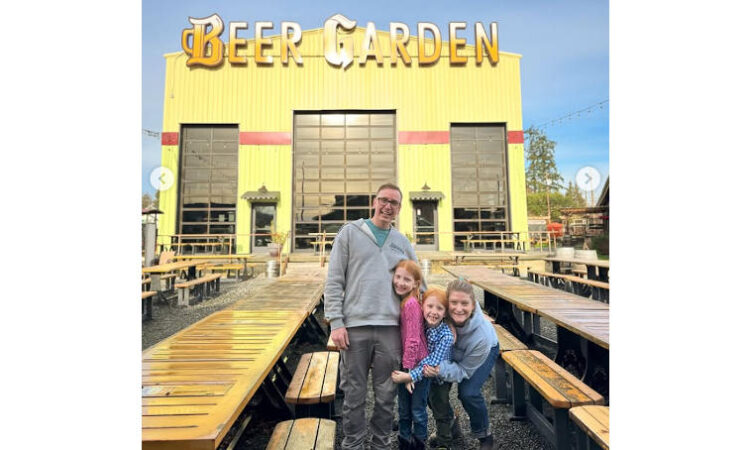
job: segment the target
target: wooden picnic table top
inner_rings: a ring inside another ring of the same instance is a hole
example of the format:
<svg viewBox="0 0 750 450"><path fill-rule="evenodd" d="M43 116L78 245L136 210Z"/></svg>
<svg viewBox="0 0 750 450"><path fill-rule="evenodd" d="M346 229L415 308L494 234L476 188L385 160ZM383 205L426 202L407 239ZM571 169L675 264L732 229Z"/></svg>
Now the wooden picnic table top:
<svg viewBox="0 0 750 450"><path fill-rule="evenodd" d="M249 311L225 310L213 314L145 351L142 358L142 449L185 448L213 450L218 446L242 410L258 389L307 316L304 312L286 311Z"/></svg>
<svg viewBox="0 0 750 450"><path fill-rule="evenodd" d="M610 267L609 260L586 260L571 258L548 257L543 260L550 262L559 262L576 264L589 265L600 267L608 268Z"/></svg>
<svg viewBox="0 0 750 450"><path fill-rule="evenodd" d="M491 259L498 258L517 258L521 256L525 256L527 254L517 252L509 251L505 252L499 251L492 252L451 252L450 254L452 258L464 258L468 257L473 258L487 258Z"/></svg>
<svg viewBox="0 0 750 450"><path fill-rule="evenodd" d="M256 255L250 254L226 254L222 255L218 254L212 254L210 255L179 255L175 256L175 259L184 260L202 259L209 260L235 259L239 260L243 259L247 260L256 257Z"/></svg>
<svg viewBox="0 0 750 450"><path fill-rule="evenodd" d="M238 416L258 389L297 331L321 298L325 282L323 278L306 277L274 278L228 309L213 314L143 352L142 399L142 449L165 449L188 448L213 450L218 446Z"/></svg>
<svg viewBox="0 0 750 450"><path fill-rule="evenodd" d="M609 349L609 305L601 302L589 299L506 275L485 266L443 266L443 269L457 277L462 277L471 283L496 296L515 305L522 310L544 317L556 324L604 348Z"/></svg>
<svg viewBox="0 0 750 450"><path fill-rule="evenodd" d="M323 293L325 285L325 279L283 278L276 279L266 286L260 286L231 306L231 309L240 310L266 310L311 313L318 303Z"/></svg>
<svg viewBox="0 0 750 450"><path fill-rule="evenodd" d="M168 273L173 271L185 269L194 266L202 264L208 262L203 260L194 260L192 261L188 261L174 262L152 266L142 268L142 273Z"/></svg>

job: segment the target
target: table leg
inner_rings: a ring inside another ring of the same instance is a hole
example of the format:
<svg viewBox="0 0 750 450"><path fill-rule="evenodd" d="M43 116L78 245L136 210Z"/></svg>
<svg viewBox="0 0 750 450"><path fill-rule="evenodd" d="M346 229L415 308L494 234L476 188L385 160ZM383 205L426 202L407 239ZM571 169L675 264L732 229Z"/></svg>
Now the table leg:
<svg viewBox="0 0 750 450"><path fill-rule="evenodd" d="M587 278L590 280L597 280L598 278L596 274L596 266L591 265L587 265L586 267L587 271Z"/></svg>
<svg viewBox="0 0 750 450"><path fill-rule="evenodd" d="M586 371L588 347L585 345L586 340L577 334L573 333L561 326L557 326L557 352L554 361L566 370L578 378L583 378Z"/></svg>
<svg viewBox="0 0 750 450"><path fill-rule="evenodd" d="M608 403L609 383L609 351L587 340L583 339L583 351L587 358L587 362L585 372L582 379L584 383L605 397L606 402Z"/></svg>
<svg viewBox="0 0 750 450"><path fill-rule="evenodd" d="M608 273L609 269L605 267L600 267L598 272L599 272L598 280L604 282L609 282L609 280Z"/></svg>
<svg viewBox="0 0 750 450"><path fill-rule="evenodd" d="M561 263L558 261L552 261L552 272L555 273L561 273Z"/></svg>

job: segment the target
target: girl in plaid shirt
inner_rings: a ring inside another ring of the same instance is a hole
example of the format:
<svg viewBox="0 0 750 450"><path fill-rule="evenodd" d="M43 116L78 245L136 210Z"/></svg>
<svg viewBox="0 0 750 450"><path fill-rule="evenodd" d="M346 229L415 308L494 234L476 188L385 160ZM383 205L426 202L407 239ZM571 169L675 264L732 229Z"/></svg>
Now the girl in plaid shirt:
<svg viewBox="0 0 750 450"><path fill-rule="evenodd" d="M427 399L430 387L430 379L423 377L423 369L425 365L439 365L442 360L450 360L454 338L451 328L444 321L448 304L445 291L438 288L430 288L423 294L422 313L424 320L428 354L412 369L407 372L393 371L392 378L395 383L404 384L411 395L411 421L405 422L401 409L399 413L399 449L424 449L427 435ZM403 425L411 425L407 422L413 422L414 431L410 440ZM435 415L446 415L452 419L453 411L433 411Z"/></svg>

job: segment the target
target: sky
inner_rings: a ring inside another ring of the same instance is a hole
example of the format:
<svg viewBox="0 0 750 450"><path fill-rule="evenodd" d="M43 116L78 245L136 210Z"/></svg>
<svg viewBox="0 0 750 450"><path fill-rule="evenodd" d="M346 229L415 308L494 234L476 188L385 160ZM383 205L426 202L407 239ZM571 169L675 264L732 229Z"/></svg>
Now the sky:
<svg viewBox="0 0 750 450"><path fill-rule="evenodd" d="M267 1L245 0L191 1L151 1L142 3L142 128L158 132L162 130L165 65L164 54L181 50L180 39L182 29L190 27L188 17L207 17L216 12L226 22L246 21L251 27L239 36L252 37L253 22L272 21L275 28L266 34L278 34L281 21L298 22L303 30L320 28L328 17L340 13L363 26L371 20L379 30L388 30L390 22L405 22L414 35L417 22L431 22L437 25L445 37L450 22L482 22L487 30L490 22L498 22L499 50L521 54L521 90L524 130L532 125L542 126L549 139L556 141L556 162L565 182L574 181L577 171L584 166L594 167L601 175L601 184L595 193L596 197L609 173L609 3L605 0L543 0L531 2L522 0L489 1L485 0L462 2L437 0L429 2L412 0L367 2L341 1ZM161 139L142 134L142 191L152 195L156 192L149 182L150 171L160 165ZM467 44L473 44L473 33L466 32ZM220 37L227 42L227 29Z"/></svg>

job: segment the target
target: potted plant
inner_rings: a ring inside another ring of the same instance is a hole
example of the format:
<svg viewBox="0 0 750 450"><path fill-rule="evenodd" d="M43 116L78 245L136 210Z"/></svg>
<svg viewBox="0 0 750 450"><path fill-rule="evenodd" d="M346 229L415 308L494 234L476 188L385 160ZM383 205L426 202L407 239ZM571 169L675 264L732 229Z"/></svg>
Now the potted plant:
<svg viewBox="0 0 750 450"><path fill-rule="evenodd" d="M282 250L288 235L288 232L273 232L271 235L271 242L268 247L269 249L269 255L272 257L278 257Z"/></svg>
<svg viewBox="0 0 750 450"><path fill-rule="evenodd" d="M416 245L414 236L409 232L407 232L404 234L405 236L411 244L414 249L416 250Z"/></svg>

